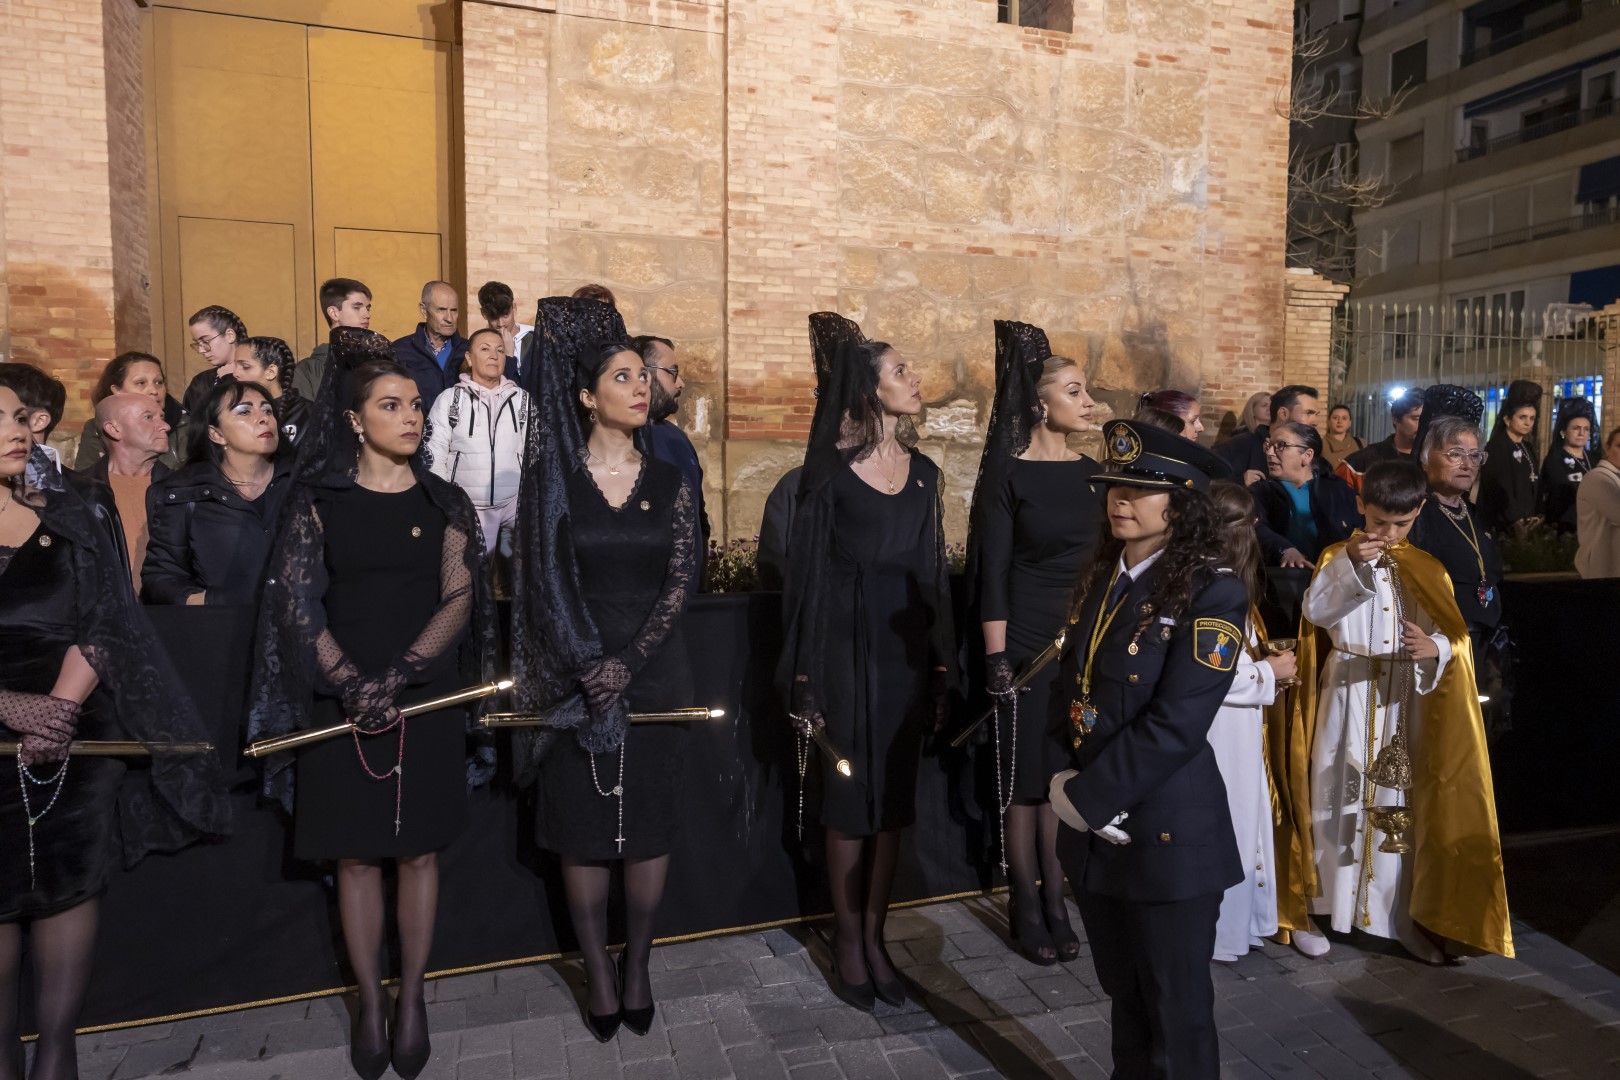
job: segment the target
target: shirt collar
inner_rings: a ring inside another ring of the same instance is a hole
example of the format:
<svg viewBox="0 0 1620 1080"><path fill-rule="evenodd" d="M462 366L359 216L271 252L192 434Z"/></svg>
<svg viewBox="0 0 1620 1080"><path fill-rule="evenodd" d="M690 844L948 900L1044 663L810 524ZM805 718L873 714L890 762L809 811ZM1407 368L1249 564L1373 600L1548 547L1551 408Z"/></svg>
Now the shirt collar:
<svg viewBox="0 0 1620 1080"><path fill-rule="evenodd" d="M1164 548L1160 548L1137 564L1134 568L1126 569L1122 553L1118 562L1118 574L1134 581L1138 580L1145 571L1154 564L1164 552Z"/></svg>

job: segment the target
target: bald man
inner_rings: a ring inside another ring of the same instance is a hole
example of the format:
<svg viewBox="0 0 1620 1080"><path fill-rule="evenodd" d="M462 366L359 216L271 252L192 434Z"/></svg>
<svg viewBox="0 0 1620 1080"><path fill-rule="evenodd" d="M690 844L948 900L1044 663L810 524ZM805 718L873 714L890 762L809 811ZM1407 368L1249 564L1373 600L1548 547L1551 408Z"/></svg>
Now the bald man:
<svg viewBox="0 0 1620 1080"><path fill-rule="evenodd" d="M436 397L458 381L462 361L470 344L457 330L460 314L458 293L448 282L430 281L423 286L420 302L422 319L415 332L394 342L396 357L418 385L424 411L430 410Z"/></svg>
<svg viewBox="0 0 1620 1080"><path fill-rule="evenodd" d="M89 472L93 477L107 483L112 491L126 545L134 588L139 592L141 568L148 543L146 495L152 481L169 472L157 459L168 450L169 425L164 419L161 403L146 395L122 393L104 398L96 407L96 421L102 433L107 453Z"/></svg>

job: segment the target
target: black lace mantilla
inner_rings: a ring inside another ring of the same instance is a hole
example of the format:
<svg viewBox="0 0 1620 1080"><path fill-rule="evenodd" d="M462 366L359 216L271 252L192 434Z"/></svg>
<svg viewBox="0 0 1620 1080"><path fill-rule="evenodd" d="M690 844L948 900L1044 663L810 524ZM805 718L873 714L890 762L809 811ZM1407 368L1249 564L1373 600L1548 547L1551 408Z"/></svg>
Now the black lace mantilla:
<svg viewBox="0 0 1620 1080"><path fill-rule="evenodd" d="M631 646L622 655L607 655L585 598L572 542L569 479L584 467L585 435L578 412L579 364L601 342L625 339L624 323L616 310L601 302L564 297L541 299L536 315L534 360L524 372L532 412L527 427L513 571L512 656L515 699L520 710L543 715L548 729L524 731L515 741L514 758L519 780L526 780L556 730L572 728L581 747L594 753L616 750L629 724L624 689L670 632L692 589L696 563L696 498L684 483L674 505L674 540L660 597ZM645 460L648 447L637 439Z"/></svg>
<svg viewBox="0 0 1620 1080"><path fill-rule="evenodd" d="M78 624L78 647L97 675L100 688L111 696L117 722L128 737L145 743L151 753L150 768L131 769L118 789L116 843L124 866L132 866L147 853L176 850L202 837L228 835L232 822L223 772L214 753L173 753L165 748L174 743L212 740L164 650L152 647L157 635L134 597L130 576L92 510L74 490L66 485L28 492L21 497L35 510L45 528L71 544Z"/></svg>

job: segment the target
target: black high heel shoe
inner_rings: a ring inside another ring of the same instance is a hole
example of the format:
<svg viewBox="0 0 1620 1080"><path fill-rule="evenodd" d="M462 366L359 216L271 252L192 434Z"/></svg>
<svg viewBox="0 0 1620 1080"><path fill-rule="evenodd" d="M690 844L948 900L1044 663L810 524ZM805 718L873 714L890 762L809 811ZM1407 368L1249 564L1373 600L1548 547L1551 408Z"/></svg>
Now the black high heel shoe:
<svg viewBox="0 0 1620 1080"><path fill-rule="evenodd" d="M1078 937L1071 925L1066 909L1055 918L1048 916L1047 921L1050 935L1057 952L1058 961L1066 963L1074 961L1079 957L1081 949Z"/></svg>
<svg viewBox="0 0 1620 1080"><path fill-rule="evenodd" d="M908 999L906 987L899 974L898 970L888 956L885 946L880 945L879 950L891 971L895 971L895 976L892 980L886 981L880 979L868 969L871 976L876 998L893 1007L903 1007Z"/></svg>
<svg viewBox="0 0 1620 1080"><path fill-rule="evenodd" d="M645 1007L632 1009L624 1006L623 999L625 954L621 951L617 963L617 973L620 998L620 1010L623 1026L637 1036L647 1035L655 1015L656 1003L650 1000L649 988L649 1004Z"/></svg>
<svg viewBox="0 0 1620 1080"><path fill-rule="evenodd" d="M836 943L833 943L829 984L836 997L851 1007L869 1013L873 1011L875 1004L875 995L874 984L868 971L868 981L858 984L852 984L845 981L839 971Z"/></svg>
<svg viewBox="0 0 1620 1080"><path fill-rule="evenodd" d="M1027 914L1021 910L1022 906L1010 893L1007 908L1010 938L1015 949L1024 959L1038 966L1052 966L1058 963L1057 951L1038 906L1034 913ZM1049 951L1050 955L1043 954L1042 949Z"/></svg>
<svg viewBox="0 0 1620 1080"><path fill-rule="evenodd" d="M390 1061L390 1048L385 1023L381 1039L368 1040L362 1030L363 1012L357 1007L351 1025L350 1061L355 1073L364 1080L378 1080L387 1071Z"/></svg>
<svg viewBox="0 0 1620 1080"><path fill-rule="evenodd" d="M406 1042L399 1039L400 1023L399 1007L397 1001L393 1032L391 1062L394 1070L403 1080L412 1080L422 1072L431 1057L431 1041L428 1029L425 1001L418 999L416 1008L412 1010L411 1021L417 1026L420 1033L419 1038Z"/></svg>
<svg viewBox="0 0 1620 1080"><path fill-rule="evenodd" d="M587 990L585 1006L582 1010L587 1027L599 1043L607 1043L615 1037L624 1017L622 1006L610 1014L601 1015L589 1012L589 994ZM618 976L618 971L615 965L615 1000L618 1001L622 990L622 981Z"/></svg>

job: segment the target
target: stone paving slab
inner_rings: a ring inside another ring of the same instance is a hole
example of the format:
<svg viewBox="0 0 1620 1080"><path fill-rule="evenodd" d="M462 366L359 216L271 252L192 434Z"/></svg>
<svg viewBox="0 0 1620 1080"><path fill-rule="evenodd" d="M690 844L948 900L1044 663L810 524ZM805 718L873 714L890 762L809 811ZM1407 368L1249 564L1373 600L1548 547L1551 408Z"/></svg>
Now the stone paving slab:
<svg viewBox="0 0 1620 1080"><path fill-rule="evenodd" d="M659 1013L647 1037L622 1032L608 1045L594 1042L578 1017L583 977L577 963L566 961L435 980L428 987L435 1050L423 1080L545 1080L567 1077L651 1080L945 1080L963 1077L1107 1077L1111 1065L1109 1013L1087 950L1073 963L1040 968L1006 949L1003 901L999 896L898 911L891 919L891 955L915 987L911 1003L866 1014L838 1003L824 980L830 957L819 928L773 929L657 948L651 964ZM1620 1075L1620 976L1524 925L1515 926L1519 959L1479 958L1456 967L1429 968L1370 938L1341 941L1320 961L1271 944L1235 963L1214 965L1223 1078L1570 1078ZM183 1076L206 1080L336 1080L352 1076L347 1059L348 1012L343 999L329 998L81 1037L82 1080Z"/></svg>

